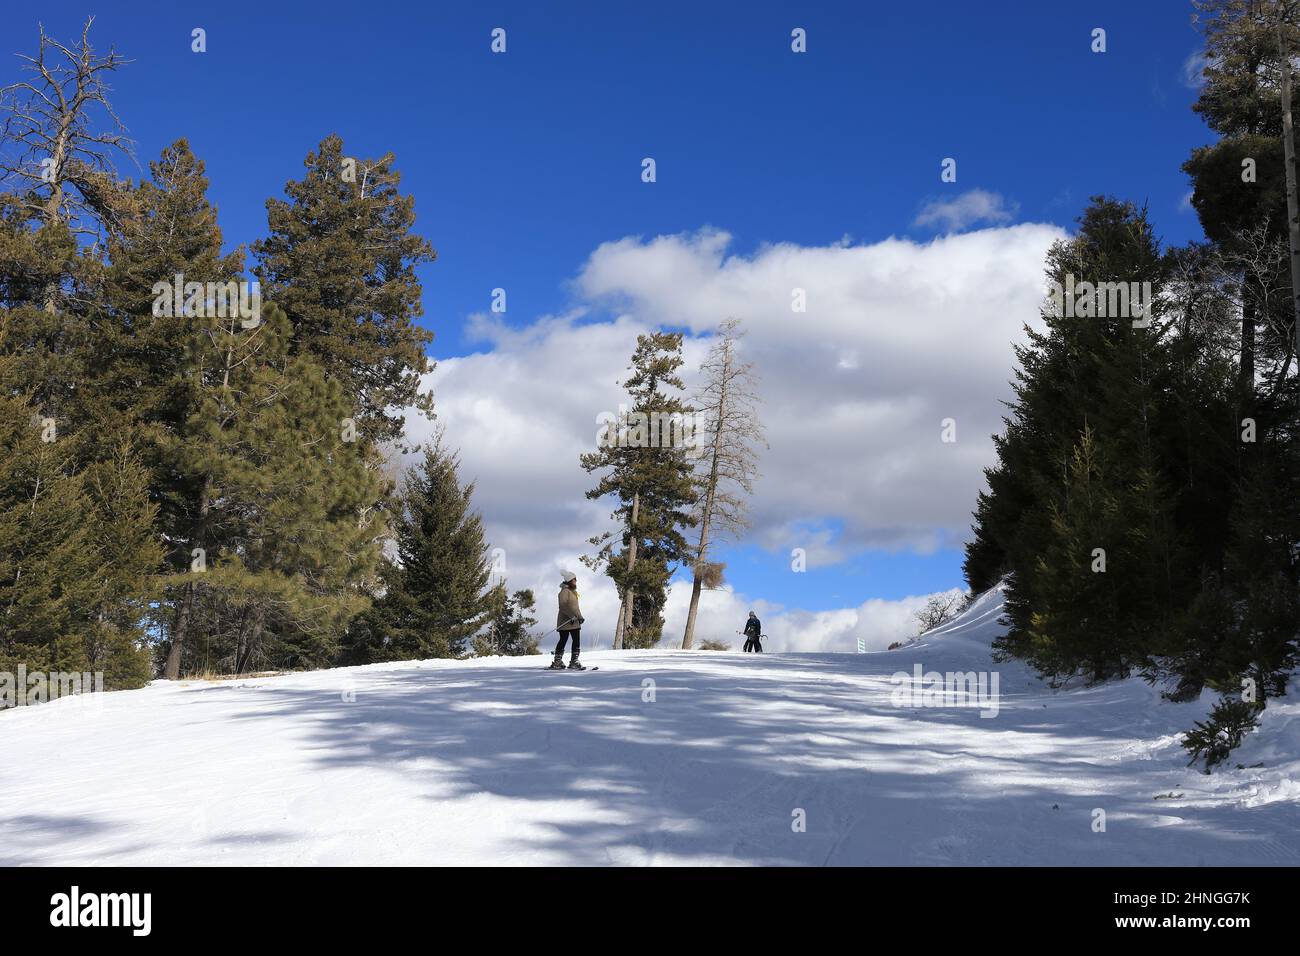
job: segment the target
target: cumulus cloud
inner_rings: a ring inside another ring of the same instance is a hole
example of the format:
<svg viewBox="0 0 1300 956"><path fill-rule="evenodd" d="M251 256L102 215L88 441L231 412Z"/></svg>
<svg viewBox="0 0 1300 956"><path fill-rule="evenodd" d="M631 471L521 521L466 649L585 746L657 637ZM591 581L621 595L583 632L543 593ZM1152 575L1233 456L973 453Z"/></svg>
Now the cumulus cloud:
<svg viewBox="0 0 1300 956"><path fill-rule="evenodd" d="M972 189L949 200L934 199L924 205L914 221L916 227L934 227L946 232L957 232L979 223L998 224L1011 221L1018 209L1018 204L1010 202L999 194L980 189Z"/></svg>
<svg viewBox="0 0 1300 956"><path fill-rule="evenodd" d="M579 569L587 538L613 528L610 503L586 500L584 493L595 481L578 466L578 455L594 447L600 413L616 411L635 335L662 326L686 329L686 370L696 368L720 319L737 315L748 330L743 349L761 374L759 390L769 443L751 505L752 531L746 541L784 556L803 547L812 573L871 547L925 552L964 539L1010 386L1012 348L1043 299L1043 253L1065 233L1053 225L1025 224L939 237L928 244L896 239L863 245L765 245L748 254L733 254L730 235L714 228L683 235L620 239L598 246L572 280L573 311L511 327L481 315L470 320L484 350L441 360L428 381L447 440L461 451L463 478L477 482L475 497L493 545L505 549L508 584L537 590L543 626L551 626L560 568ZM777 649L852 650L860 636L873 648L898 638L925 596L882 602L865 593L858 605L829 612L762 604L759 597L724 590L705 593L698 634L729 638L753 605ZM588 625L583 638L607 643L617 597L607 580L585 571L580 582ZM676 586L669 597L665 646L680 639L689 587ZM412 437L428 437L433 424L408 414ZM957 442L941 441L942 422L955 420ZM807 311L791 310L801 294Z"/></svg>
<svg viewBox="0 0 1300 956"><path fill-rule="evenodd" d="M897 600L867 599L855 607L818 611L776 607L762 601L748 602L728 589L703 595L697 622L697 633L711 635L730 642L738 650L745 638L735 633L742 625L749 610L755 610L762 621L765 651L848 652L856 650L859 639L867 651L885 650L890 643L914 636L919 628L915 616L925 605L928 595L912 596ZM666 633L679 642L685 623L687 603L684 595L677 603L670 600L666 612ZM944 594L963 593L955 589Z"/></svg>

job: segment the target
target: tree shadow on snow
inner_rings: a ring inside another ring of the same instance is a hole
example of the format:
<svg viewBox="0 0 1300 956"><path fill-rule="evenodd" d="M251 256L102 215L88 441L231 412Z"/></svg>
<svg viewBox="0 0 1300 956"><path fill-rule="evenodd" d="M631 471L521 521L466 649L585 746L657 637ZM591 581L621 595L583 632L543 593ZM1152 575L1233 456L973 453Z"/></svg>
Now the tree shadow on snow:
<svg viewBox="0 0 1300 956"><path fill-rule="evenodd" d="M254 724L290 713L308 718L310 754L324 767L392 771L428 790L430 828L461 826L437 815L437 801L481 793L520 802L520 817L538 819L522 836L489 840L499 861L542 858L572 864L708 863L1102 865L1296 863L1297 808L1291 803L1197 809L1152 802L1152 793L1179 771L1166 760L1147 760L1150 770L1117 756L1128 737L1042 708L1040 696L1004 695L999 716L988 720L969 708L896 709L889 704L889 669L849 655L703 656L689 671L680 667L681 651L600 655L598 673L546 673L541 658L352 671L339 680L355 689L355 701L331 690L264 687L240 719ZM1100 806L1108 816L1106 833L1093 832L1093 811ZM653 701L642 684L653 679Z"/></svg>

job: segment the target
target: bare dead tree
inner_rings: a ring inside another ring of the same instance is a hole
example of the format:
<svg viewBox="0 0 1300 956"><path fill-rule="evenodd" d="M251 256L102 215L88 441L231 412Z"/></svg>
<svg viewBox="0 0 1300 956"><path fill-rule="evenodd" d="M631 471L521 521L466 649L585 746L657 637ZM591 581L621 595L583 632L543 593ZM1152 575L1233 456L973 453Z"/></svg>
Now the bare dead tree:
<svg viewBox="0 0 1300 956"><path fill-rule="evenodd" d="M1290 279L1289 275L1290 257L1288 243L1276 238L1266 219L1249 228L1235 231L1231 245L1218 249L1215 256L1216 286L1222 294L1231 298L1243 314L1249 309L1264 333L1264 343L1249 342L1252 357L1248 367L1243 357L1243 375L1249 373L1250 379L1244 383L1243 392L1253 394L1256 376L1262 372L1263 381L1271 384L1270 397L1276 394L1287 378L1295 355L1295 342L1289 333L1293 314L1289 293Z"/></svg>
<svg viewBox="0 0 1300 956"><path fill-rule="evenodd" d="M913 616L918 626L916 636L922 635L954 619L960 611L960 606L964 599L960 593L945 593L930 596L923 608L916 612Z"/></svg>
<svg viewBox="0 0 1300 956"><path fill-rule="evenodd" d="M1292 288L1291 310L1295 325L1296 342L1300 344L1300 198L1296 169L1297 159L1293 121L1293 91L1300 47L1300 0L1192 0L1196 13L1192 20L1201 24L1207 38L1208 54L1212 63L1219 52L1236 47L1257 49L1261 54L1272 46L1277 54L1257 63L1252 82L1261 91L1276 92L1280 113L1286 193L1290 276Z"/></svg>
<svg viewBox="0 0 1300 956"><path fill-rule="evenodd" d="M1242 290L1243 295L1250 295L1256 300L1260 321L1276 335L1284 332L1285 311L1281 306L1287 304L1288 273L1290 256L1287 245L1274 237L1266 219L1253 227L1235 232L1235 253L1242 265L1248 284Z"/></svg>
<svg viewBox="0 0 1300 956"><path fill-rule="evenodd" d="M29 76L0 90L0 184L15 195L16 203L44 226L64 223L75 235L101 236L105 228L114 228L119 218L116 186L119 180L113 159L122 155L134 161L133 144L109 100L108 75L129 62L111 47L106 54L97 54L88 40L94 17L87 18L77 45L70 47L49 36L41 25L36 55L18 54ZM57 289L46 290L45 311L54 312Z"/></svg>
<svg viewBox="0 0 1300 956"><path fill-rule="evenodd" d="M682 649L691 649L701 591L706 584L717 586L716 565L708 560L709 550L718 539L739 533L748 527L747 502L757 475L758 446L768 447L758 415L757 382L752 363L741 362L737 348L744 334L738 319L729 318L720 325L715 341L700 369L704 379L692 402L705 427L698 460L696 517L700 531L693 557L693 585Z"/></svg>

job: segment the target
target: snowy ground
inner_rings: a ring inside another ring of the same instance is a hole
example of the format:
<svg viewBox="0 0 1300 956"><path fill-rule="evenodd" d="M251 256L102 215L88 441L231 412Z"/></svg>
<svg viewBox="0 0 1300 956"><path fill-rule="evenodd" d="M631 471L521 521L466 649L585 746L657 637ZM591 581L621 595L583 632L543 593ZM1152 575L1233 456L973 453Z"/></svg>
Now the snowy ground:
<svg viewBox="0 0 1300 956"><path fill-rule="evenodd" d="M988 644L997 631L1000 595L992 591L957 622L903 650L859 655L774 655L665 651L590 654L598 673L546 673L543 658L414 662L232 682L157 683L145 689L0 712L0 864L1093 864L1300 864L1300 694L1267 709L1261 729L1232 757L1231 768L1208 777L1187 768L1177 736L1206 712L1208 701L1171 705L1139 681L1053 692L1015 665L992 665ZM895 707L890 675L918 663L928 670L998 670L1002 697L996 718L972 708ZM1097 808L1106 811L1106 832L1092 829ZM801 809L807 832L792 827Z"/></svg>

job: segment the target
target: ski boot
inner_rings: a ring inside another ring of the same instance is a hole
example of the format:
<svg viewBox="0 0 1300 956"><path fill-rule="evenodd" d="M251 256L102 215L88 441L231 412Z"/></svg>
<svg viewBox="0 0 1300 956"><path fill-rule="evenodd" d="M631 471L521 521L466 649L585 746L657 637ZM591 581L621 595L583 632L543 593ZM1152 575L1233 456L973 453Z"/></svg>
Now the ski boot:
<svg viewBox="0 0 1300 956"><path fill-rule="evenodd" d="M588 669L579 663L579 658L575 655L571 659L567 669L582 671Z"/></svg>
<svg viewBox="0 0 1300 956"><path fill-rule="evenodd" d="M566 669L563 660L563 655L557 653L554 657L552 664L550 665L548 669L561 670Z"/></svg>

